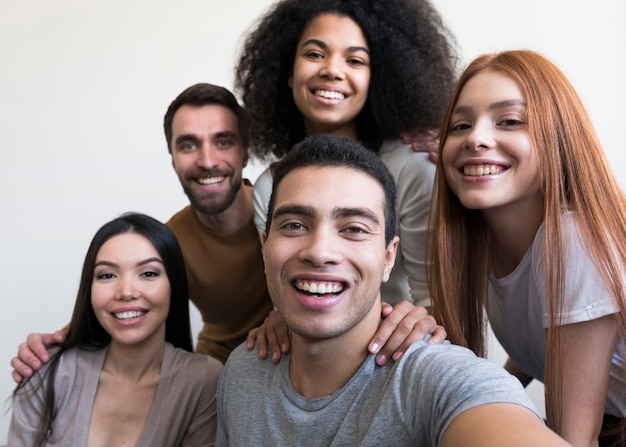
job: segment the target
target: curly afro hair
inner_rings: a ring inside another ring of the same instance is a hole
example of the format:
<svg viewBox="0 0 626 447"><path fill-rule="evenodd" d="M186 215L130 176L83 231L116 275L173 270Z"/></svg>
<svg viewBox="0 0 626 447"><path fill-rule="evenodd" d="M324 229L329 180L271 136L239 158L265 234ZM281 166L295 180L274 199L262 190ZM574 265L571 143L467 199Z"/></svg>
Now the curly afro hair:
<svg viewBox="0 0 626 447"><path fill-rule="evenodd" d="M256 24L245 40L236 68L235 85L250 116L250 149L252 154L263 161L273 156L279 160L298 142L306 136L301 112L296 107L288 81L291 75L298 41L308 23L321 14L332 13L349 17L359 25L367 39L371 55L371 77L368 98L363 109L357 117L357 131L362 144L377 152L383 140L396 137L403 131L437 129L440 125L456 79L458 58L454 38L444 24L440 15L428 0L283 0L276 3Z"/></svg>

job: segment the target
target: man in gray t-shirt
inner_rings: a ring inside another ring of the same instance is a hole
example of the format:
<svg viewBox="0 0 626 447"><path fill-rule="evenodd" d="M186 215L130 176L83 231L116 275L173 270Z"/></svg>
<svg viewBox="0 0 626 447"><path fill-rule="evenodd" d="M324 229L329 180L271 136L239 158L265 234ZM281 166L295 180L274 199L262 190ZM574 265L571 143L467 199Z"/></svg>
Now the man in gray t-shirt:
<svg viewBox="0 0 626 447"><path fill-rule="evenodd" d="M397 363L378 367L367 351L367 343L380 324L380 284L387 279L394 262L398 240L395 234L395 188L392 177L378 157L355 141L320 135L308 138L294 148L276 168L263 247L264 262L270 296L292 333L292 350L278 365L262 360L242 346L236 349L228 360L218 388L218 445L395 446L433 445L468 446L568 445L544 425L519 383L501 368L476 356L468 350L450 344L434 345L422 341L412 346Z"/></svg>

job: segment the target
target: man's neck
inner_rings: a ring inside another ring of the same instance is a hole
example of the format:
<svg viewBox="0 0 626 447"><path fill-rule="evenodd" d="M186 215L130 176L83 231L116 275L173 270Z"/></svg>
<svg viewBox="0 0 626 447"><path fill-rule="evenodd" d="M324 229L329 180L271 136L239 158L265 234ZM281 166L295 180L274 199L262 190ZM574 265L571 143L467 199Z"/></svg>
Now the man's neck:
<svg viewBox="0 0 626 447"><path fill-rule="evenodd" d="M204 214L194 208L194 211L203 225L212 231L219 234L230 234L236 232L250 222L253 217L252 193L252 189L244 183L238 192L231 206L223 212L215 214Z"/></svg>
<svg viewBox="0 0 626 447"><path fill-rule="evenodd" d="M312 399L330 395L345 385L353 377L369 354L367 348L368 343L375 333L380 323L381 311L381 304L379 299L376 304L361 322L356 326L340 336L331 339L319 340L304 339L295 334L293 335L289 369L290 378L295 391L307 398Z"/></svg>

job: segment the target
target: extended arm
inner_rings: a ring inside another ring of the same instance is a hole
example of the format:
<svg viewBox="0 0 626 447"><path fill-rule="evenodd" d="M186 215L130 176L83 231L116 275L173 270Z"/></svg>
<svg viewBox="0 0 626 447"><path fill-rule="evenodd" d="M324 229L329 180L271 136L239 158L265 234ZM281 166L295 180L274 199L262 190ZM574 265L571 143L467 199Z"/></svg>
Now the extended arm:
<svg viewBox="0 0 626 447"><path fill-rule="evenodd" d="M468 447L498 447L505 446L509 447L564 446L570 445L544 425L542 421L532 412L526 408L518 405L506 403L484 405L473 408L462 413L451 423L442 438L441 447L463 446Z"/></svg>

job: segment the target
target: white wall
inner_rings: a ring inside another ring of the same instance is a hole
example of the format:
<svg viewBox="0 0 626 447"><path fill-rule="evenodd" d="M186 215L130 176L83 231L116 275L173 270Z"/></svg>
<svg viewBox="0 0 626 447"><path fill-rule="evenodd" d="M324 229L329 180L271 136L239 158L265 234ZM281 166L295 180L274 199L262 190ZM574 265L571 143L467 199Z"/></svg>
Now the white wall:
<svg viewBox="0 0 626 447"><path fill-rule="evenodd" d="M9 362L28 332L58 330L70 317L84 253L95 230L106 221L129 209L144 212L164 220L187 203L170 165L162 130L162 117L170 101L189 84L205 81L232 87L232 67L243 30L272 2L268 0L188 0L175 2L164 0L23 0L19 2L0 0L0 207L0 297L1 301L0 398L3 404L13 388ZM584 0L528 1L517 6L489 0L470 2L463 0L434 0L458 38L466 62L481 52L522 47L540 50L557 62L572 79L588 106L612 164L623 185L626 180L626 168L622 153L621 129L625 104L626 4L621 0L605 0L592 4ZM9 413L0 419L0 444L6 441ZM256 178L261 166L246 169L249 178Z"/></svg>

